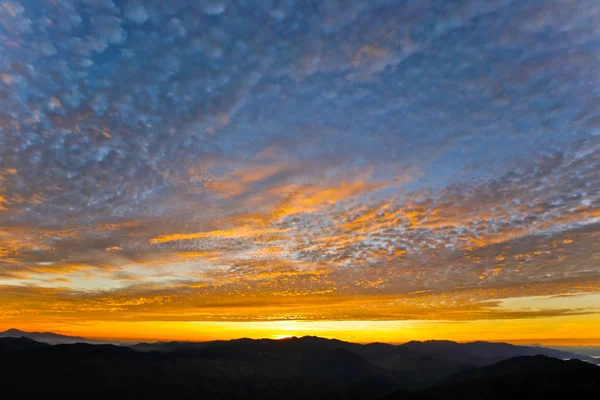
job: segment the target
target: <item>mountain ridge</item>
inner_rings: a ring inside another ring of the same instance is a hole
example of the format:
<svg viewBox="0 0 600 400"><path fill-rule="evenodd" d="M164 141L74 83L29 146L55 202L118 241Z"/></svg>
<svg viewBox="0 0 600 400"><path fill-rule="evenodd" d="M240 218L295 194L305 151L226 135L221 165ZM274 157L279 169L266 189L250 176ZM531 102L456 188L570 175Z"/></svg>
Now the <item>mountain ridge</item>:
<svg viewBox="0 0 600 400"><path fill-rule="evenodd" d="M410 341L402 344L391 344L378 342L368 343L355 343L309 335L300 337L294 336L281 339L275 339L263 338L259 339L243 338L228 340L202 341L166 341L127 343L64 335L51 332L31 332L10 328L0 333L0 338L7 337L26 337L42 343L55 344L70 344L77 343L100 344L115 344L129 347L138 351L155 351L164 352L181 351L187 349L204 349L216 346L225 346L242 345L246 343L283 343L287 341L303 343L311 342L353 349L363 354L365 350L378 348L379 352L409 350L425 356L435 357L443 350L446 354L447 361L473 363L483 365L503 359L524 355L532 355L541 354L560 359L577 359L600 365L600 359L585 355L542 346L526 346L500 342L472 341L463 343L447 340ZM481 357L481 353L486 353L488 357Z"/></svg>
<svg viewBox="0 0 600 400"><path fill-rule="evenodd" d="M462 371L448 378L443 382L427 389L422 392L430 398L439 399L459 400L480 399L496 400L511 398L525 399L538 398L565 398L569 397L584 398L592 398L600 392L600 367L591 364L580 360L561 360L541 355L510 358L485 367L473 368ZM389 398L403 398L401 396Z"/></svg>
<svg viewBox="0 0 600 400"><path fill-rule="evenodd" d="M39 342L51 344L62 344L81 343L100 344L117 343L108 341L95 339L89 339L84 337L64 335L51 332L25 331L14 328L10 328L0 333L0 338L16 338L25 337Z"/></svg>
<svg viewBox="0 0 600 400"><path fill-rule="evenodd" d="M196 343L196 347L169 348L160 352L155 349L137 350L132 346L82 343L50 345L36 342L30 338L0 338L0 383L5 393L35 395L51 392L67 399L80 397L81 393L92 389L96 394L150 399L171 398L176 399L201 398L276 399L284 397L291 399L444 399L475 399L485 392L489 399L512 398L521 390L534 397L535 391L547 395L560 390L588 395L600 383L600 367L580 360L565 361L541 355L513 357L493 363L494 355L481 356L478 362L469 364L454 361L454 354L419 352L398 346L383 344L358 344L315 337L290 338L285 340L255 339ZM553 381L550 389L543 387L549 375ZM443 346L458 346L456 342L444 342ZM486 385L491 385L495 390L488 390ZM28 385L33 380L37 385Z"/></svg>

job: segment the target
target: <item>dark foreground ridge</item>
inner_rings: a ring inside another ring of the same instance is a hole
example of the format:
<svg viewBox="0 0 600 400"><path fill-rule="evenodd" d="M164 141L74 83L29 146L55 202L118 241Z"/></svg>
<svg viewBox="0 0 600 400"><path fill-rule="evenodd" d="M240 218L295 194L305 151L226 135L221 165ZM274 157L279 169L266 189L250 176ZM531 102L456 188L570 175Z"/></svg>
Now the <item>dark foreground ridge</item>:
<svg viewBox="0 0 600 400"><path fill-rule="evenodd" d="M130 346L98 345L85 343L48 345L25 337L17 338L0 338L0 383L3 394L11 398L39 395L68 399L91 395L117 398L174 399L405 399L535 398L563 393L578 397L600 392L600 367L581 360L564 361L544 353L551 352L556 357L565 358L569 354L539 347L514 346L502 343L473 342L464 344L442 341L412 342L397 346L379 343L363 345L314 337L292 338L283 340L249 339L197 343L181 342L165 342Z"/></svg>

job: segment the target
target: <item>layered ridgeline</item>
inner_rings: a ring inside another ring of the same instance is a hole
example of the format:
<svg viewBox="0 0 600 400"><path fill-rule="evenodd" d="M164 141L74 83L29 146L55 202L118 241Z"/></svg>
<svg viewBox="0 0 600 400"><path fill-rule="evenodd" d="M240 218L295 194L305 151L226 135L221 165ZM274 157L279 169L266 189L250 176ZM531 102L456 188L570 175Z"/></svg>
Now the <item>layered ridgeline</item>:
<svg viewBox="0 0 600 400"><path fill-rule="evenodd" d="M70 336L58 334L51 332L29 332L16 329L9 329L0 333L0 338L18 338L25 337L39 342L51 344L67 344L78 343L101 344L108 344L111 342L100 340L92 339L76 336Z"/></svg>
<svg viewBox="0 0 600 400"><path fill-rule="evenodd" d="M395 398L402 399L481 398L484 388L489 388L489 395L515 396L526 389L539 394L555 394L558 386L572 394L585 395L599 389L600 367L592 364L593 358L540 347L515 346L503 343L476 342L463 344L443 341L411 342L401 345L377 343L363 345L314 337L293 338L281 340L257 340L245 339L209 342L171 342L145 343L128 346L96 345L85 343L49 345L25 337L0 339L0 381L4 393L16 395L52 393L69 398L88 393L139 398L291 398L357 398L364 399ZM550 377L553 383L543 386L544 377Z"/></svg>

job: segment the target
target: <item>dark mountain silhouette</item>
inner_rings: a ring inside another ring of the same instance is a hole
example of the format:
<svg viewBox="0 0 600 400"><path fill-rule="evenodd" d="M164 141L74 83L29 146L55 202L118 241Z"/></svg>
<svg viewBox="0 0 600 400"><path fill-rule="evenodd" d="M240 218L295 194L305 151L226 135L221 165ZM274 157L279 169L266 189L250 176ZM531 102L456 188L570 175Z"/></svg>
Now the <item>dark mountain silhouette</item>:
<svg viewBox="0 0 600 400"><path fill-rule="evenodd" d="M162 398L181 399L193 398L274 399L376 399L381 398L422 399L444 398L443 391L459 398L472 382L502 380L506 385L523 386L518 376L531 376L531 382L537 385L537 376L543 374L545 364L558 362L565 374L555 376L567 385L584 384L600 367L578 360L567 363L546 357L520 357L494 364L499 357L511 358L513 353L548 350L495 343L413 342L398 346L376 343L364 345L314 337L305 337L280 340L248 339L196 343L192 342L165 342L130 346L94 345L85 343L48 345L25 338L1 338L0 340L0 384L7 395L34 396L50 393L61 398L74 398L92 392L96 395L154 399ZM579 381L569 374L572 369L586 371ZM528 359L539 360L538 364L526 363Z"/></svg>
<svg viewBox="0 0 600 400"><path fill-rule="evenodd" d="M252 342L257 347L242 348L232 344L231 350L219 349L206 352L188 350L169 353L141 352L124 346L77 344L46 346L31 350L13 351L0 354L0 384L7 395L34 396L49 393L62 398L73 398L92 391L96 395L157 399L162 398L201 398L205 399L238 398L290 398L294 399L315 398L329 398L352 399L380 397L399 387L385 371L372 365L359 355L341 348L326 349L310 346L295 346L291 343L277 343L273 340L270 344Z"/></svg>
<svg viewBox="0 0 600 400"><path fill-rule="evenodd" d="M444 341L411 342L397 346L383 343L359 344L315 337L308 336L300 338L292 338L281 340L259 339L261 340L243 339L228 341L202 342L175 342L143 343L131 347L140 351L154 351L168 353L193 352L207 356L213 354L222 357L228 353L239 357L263 357L267 354L273 354L281 348L310 348L320 352L340 348L354 353L362 357L374 366L385 370L406 387L413 389L419 389L441 381L455 373L469 367L490 365L498 361L513 357L539 354L562 359L577 358L594 364L600 361L591 357L540 347L517 346L504 343L479 342L463 343Z"/></svg>
<svg viewBox="0 0 600 400"><path fill-rule="evenodd" d="M429 389L424 392L429 398L438 399L517 399L548 398L597 398L600 393L600 367L578 360L561 360L539 355L513 358L499 362L491 366L466 370L453 376L443 383ZM399 394L396 398L401 399L404 394Z"/></svg>
<svg viewBox="0 0 600 400"><path fill-rule="evenodd" d="M279 340L265 339L250 339L246 338L227 341L193 342L173 342L139 343L131 346L134 350L145 351L170 352L213 349L221 351L225 349L244 349L246 345L255 348L262 348L288 342L294 342L298 345L305 346L309 345L323 349L330 349L343 348L356 353L374 362L390 366L390 360L397 358L409 359L413 362L415 357L419 360L433 360L453 364L480 365L488 365L507 358L530 355L542 355L562 359L578 359L592 363L600 363L597 359L584 355L538 346L522 346L499 342L488 342L480 341L464 343L449 341L432 340L428 341L413 341L400 345L394 345L382 343L359 344L311 336L306 336L301 338L293 337Z"/></svg>
<svg viewBox="0 0 600 400"><path fill-rule="evenodd" d="M175 342L145 343L139 344L131 347L139 351L152 351L175 354L195 354L205 357L220 358L229 357L233 359L258 360L268 360L287 357L291 360L298 359L300 352L304 358L310 355L318 357L331 350L342 349L355 354L366 360L373 366L385 371L386 376L405 387L420 388L441 380L462 369L464 365L452 362L446 362L438 357L433 357L428 354L423 354L398 346L380 343L366 344L359 344L310 336L299 338L294 337L280 340L262 339L257 340L249 339L242 339L227 341L201 342Z"/></svg>
<svg viewBox="0 0 600 400"><path fill-rule="evenodd" d="M31 339L24 337L9 337L5 338L0 338L0 353L4 353L13 351L26 350L49 346L48 344L37 342Z"/></svg>
<svg viewBox="0 0 600 400"><path fill-rule="evenodd" d="M423 354L427 354L436 357L441 357L444 361L472 365L488 365L504 359L522 356L544 355L550 357L562 359L578 359L593 363L599 363L600 361L592 357L554 349L538 346L521 346L504 343L486 342L480 341L465 343L458 343L451 341L440 341L433 340L421 342L419 341L414 341L403 344L401 347Z"/></svg>

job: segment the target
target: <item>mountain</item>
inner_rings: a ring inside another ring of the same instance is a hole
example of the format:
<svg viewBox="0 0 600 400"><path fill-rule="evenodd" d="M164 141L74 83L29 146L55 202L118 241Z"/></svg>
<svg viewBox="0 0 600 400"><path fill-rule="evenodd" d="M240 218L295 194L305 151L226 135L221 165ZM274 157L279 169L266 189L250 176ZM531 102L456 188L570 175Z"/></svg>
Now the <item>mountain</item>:
<svg viewBox="0 0 600 400"><path fill-rule="evenodd" d="M77 344L47 346L25 351L14 351L0 354L0 384L4 395L37 396L50 393L62 399L79 398L82 393L93 391L94 395L155 399L163 398L182 399L192 398L215 399L227 398L240 399L278 399L283 397L293 399L375 399L401 388L386 371L374 366L362 357L342 348L327 348L299 342L265 342L261 343L238 341L228 349L224 347L210 351L140 352L124 346Z"/></svg>
<svg viewBox="0 0 600 400"><path fill-rule="evenodd" d="M508 358L539 354L562 359L575 358L598 364L599 360L590 357L539 347L516 346L504 343L475 342L467 343L459 343L448 341L411 342L397 346L383 343L359 344L308 336L300 338L292 338L280 340L261 339L257 340L243 339L228 341L200 342L172 342L142 343L131 347L135 350L177 354L183 353L217 357L228 355L235 358L259 359L265 357L282 356L282 351L289 352L295 349L311 349L316 353L337 349L342 349L359 355L375 367L385 370L388 376L403 387L413 390L418 390L440 382L459 371L476 366L486 366Z"/></svg>
<svg viewBox="0 0 600 400"><path fill-rule="evenodd" d="M314 337L305 337L280 340L252 339L195 343L191 342L167 342L126 346L88 344L84 343L49 345L26 338L0 338L0 385L7 396L40 396L49 393L64 399L78 398L92 390L95 395L153 399L165 398L178 399L198 398L209 399L231 398L238 399L410 399L497 398L496 393L511 399L522 393L552 393L542 385L549 379L551 389L560 384L578 394L597 389L600 367L578 360L564 361L543 356L509 358L494 364L488 361L515 352L528 352L540 349L494 343L414 342L399 346L377 343L363 345ZM456 349L464 349L462 356Z"/></svg>
<svg viewBox="0 0 600 400"><path fill-rule="evenodd" d="M487 399L491 400L500 399L569 398L596 398L600 392L600 367L578 360L562 360L539 355L513 358L501 361L491 366L466 370L453 376L443 383L427 390L423 393L431 399ZM403 399L403 393L389 398Z"/></svg>
<svg viewBox="0 0 600 400"><path fill-rule="evenodd" d="M505 343L487 342L479 341L464 343L460 343L449 341L443 341L431 340L422 342L418 341L414 341L403 344L401 347L422 354L426 354L434 357L438 357L447 362L469 365L475 365L480 366L489 365L504 359L525 356L544 355L550 357L561 359L577 359L592 363L600 363L600 361L592 357L540 346L522 346Z"/></svg>
<svg viewBox="0 0 600 400"><path fill-rule="evenodd" d="M5 353L13 351L17 351L34 349L42 347L49 346L48 344L44 343L37 342L31 339L24 337L7 337L3 338L0 338L0 353Z"/></svg>
<svg viewBox="0 0 600 400"><path fill-rule="evenodd" d="M0 333L0 338L19 338L23 337L31 339L35 341L51 344L59 344L82 343L98 344L109 343L104 341L84 338L85 337L70 336L62 335L50 332L29 332L16 329L9 329Z"/></svg>
<svg viewBox="0 0 600 400"><path fill-rule="evenodd" d="M462 365L454 363L449 363L432 356L412 351L399 346L381 343L363 344L351 343L333 339L327 339L311 336L306 336L300 338L294 337L280 340L264 339L240 339L228 341L200 342L175 342L141 343L131 347L136 350L146 352L150 351L173 354L193 354L197 356L212 358L225 358L251 360L261 360L288 359L292 361L311 355L318 358L323 354L333 350L344 350L357 355L370 363L373 367L385 372L385 376L397 384L410 389L418 389L440 381L462 369Z"/></svg>
<svg viewBox="0 0 600 400"><path fill-rule="evenodd" d="M241 351L247 346L267 350L271 347L277 348L278 343L290 342L297 346L311 346L321 349L335 349L342 348L360 355L376 366L395 371L414 371L415 364L430 369L442 369L441 374L452 373L465 366L485 366L507 358L529 355L542 355L562 359L578 359L592 363L600 364L600 360L593 357L562 350L537 346L521 346L504 343L496 343L479 341L466 343L436 340L424 341L413 341L400 345L394 345L382 343L359 344L311 336L299 338L293 337L281 340L244 338L226 341L194 342L173 341L169 342L141 343L129 345L132 349L139 351L155 351L163 353L198 351ZM62 335L51 332L29 332L16 329L10 329L0 333L0 338L10 337L15 338L25 337L40 342L51 344L87 343L92 344L121 344L118 343L75 336Z"/></svg>

